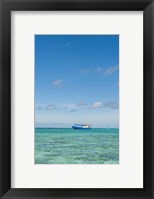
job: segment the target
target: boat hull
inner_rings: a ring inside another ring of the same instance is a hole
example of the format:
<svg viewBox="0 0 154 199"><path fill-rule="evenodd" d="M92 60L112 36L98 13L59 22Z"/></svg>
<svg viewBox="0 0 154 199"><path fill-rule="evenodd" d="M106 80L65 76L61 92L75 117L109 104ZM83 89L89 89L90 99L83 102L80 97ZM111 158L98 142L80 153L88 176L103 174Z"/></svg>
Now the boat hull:
<svg viewBox="0 0 154 199"><path fill-rule="evenodd" d="M73 129L82 130L91 130L91 128L89 127L84 127L76 126L72 126Z"/></svg>

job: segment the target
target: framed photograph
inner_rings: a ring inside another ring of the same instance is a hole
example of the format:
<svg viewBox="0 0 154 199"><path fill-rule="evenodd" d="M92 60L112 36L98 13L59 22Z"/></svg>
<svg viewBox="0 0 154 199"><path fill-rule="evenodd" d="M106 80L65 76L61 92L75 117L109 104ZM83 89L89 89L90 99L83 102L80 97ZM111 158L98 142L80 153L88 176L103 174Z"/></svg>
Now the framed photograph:
<svg viewBox="0 0 154 199"><path fill-rule="evenodd" d="M87 35L35 35L35 122L35 164L119 164L119 110L118 112L119 104L119 85L118 71L119 65L119 35L94 35L89 34ZM102 99L107 100L102 103ZM91 50L88 48L91 44Z"/></svg>
<svg viewBox="0 0 154 199"><path fill-rule="evenodd" d="M1 143L0 152L0 198L50 198L54 197L61 198L67 197L82 198L95 197L108 198L153 198L153 183L154 179L153 172L153 163L154 157L153 146L154 142L153 129L153 81L154 75L153 64L153 14L154 4L152 0L112 1L94 1L89 0L85 1L33 0L14 0L6 1L0 0L0 41L1 45L0 52L1 59L0 70L0 139Z"/></svg>

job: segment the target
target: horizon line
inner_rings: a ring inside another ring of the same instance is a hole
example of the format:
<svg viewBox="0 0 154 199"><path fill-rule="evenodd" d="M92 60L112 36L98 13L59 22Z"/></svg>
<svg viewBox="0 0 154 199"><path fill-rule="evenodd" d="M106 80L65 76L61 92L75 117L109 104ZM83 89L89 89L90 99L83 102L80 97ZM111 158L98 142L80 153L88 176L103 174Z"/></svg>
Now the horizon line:
<svg viewBox="0 0 154 199"><path fill-rule="evenodd" d="M35 127L35 129L38 128L45 128L43 129L47 128L45 129L56 128L66 128L66 129L70 128L71 129L73 127ZM94 128L98 128L111 129L119 129L119 127L92 127Z"/></svg>

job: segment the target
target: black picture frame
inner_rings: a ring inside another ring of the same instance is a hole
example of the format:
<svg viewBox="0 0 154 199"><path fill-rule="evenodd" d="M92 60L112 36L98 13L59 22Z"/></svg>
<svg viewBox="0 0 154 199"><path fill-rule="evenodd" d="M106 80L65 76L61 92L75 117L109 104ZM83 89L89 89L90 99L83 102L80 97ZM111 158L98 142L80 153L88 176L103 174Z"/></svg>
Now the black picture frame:
<svg viewBox="0 0 154 199"><path fill-rule="evenodd" d="M154 43L154 2L151 0L77 0L5 0L0 0L0 194L1 198L14 198L12 199L27 198L31 199L38 198L65 198L69 197L74 198L91 198L116 199L120 198L129 199L150 199L154 198L154 121L154 49L153 51ZM72 189L31 189L11 188L11 11L51 11L53 10L74 10L115 11L143 11L143 20L144 26L143 30L144 40L144 57L143 55L144 63L144 95L143 99L144 103L144 120L143 124L144 136L144 174L143 172L144 180L144 186L141 190L140 188L118 189L95 189L78 189L80 188Z"/></svg>

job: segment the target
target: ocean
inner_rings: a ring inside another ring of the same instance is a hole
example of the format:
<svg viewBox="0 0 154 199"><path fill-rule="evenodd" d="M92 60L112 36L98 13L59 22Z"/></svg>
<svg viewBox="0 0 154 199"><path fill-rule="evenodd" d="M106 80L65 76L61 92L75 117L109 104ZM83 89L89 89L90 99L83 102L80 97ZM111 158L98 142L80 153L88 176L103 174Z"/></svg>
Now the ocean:
<svg viewBox="0 0 154 199"><path fill-rule="evenodd" d="M106 129L108 128L93 128L90 130L76 130L69 128L35 128L35 164L119 164L119 129L112 128Z"/></svg>

